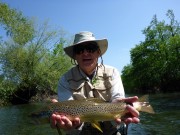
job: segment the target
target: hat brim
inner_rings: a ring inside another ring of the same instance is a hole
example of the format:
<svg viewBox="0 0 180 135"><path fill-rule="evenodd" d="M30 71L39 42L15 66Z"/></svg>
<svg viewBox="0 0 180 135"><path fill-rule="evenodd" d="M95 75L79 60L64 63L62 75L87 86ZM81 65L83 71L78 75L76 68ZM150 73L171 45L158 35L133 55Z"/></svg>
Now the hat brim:
<svg viewBox="0 0 180 135"><path fill-rule="evenodd" d="M70 46L64 48L65 53L70 57L73 59L74 59L73 48L74 46L87 42L96 42L99 47L100 51L101 51L101 55L103 55L106 51L108 47L108 43L107 39L101 39L99 40L85 40L81 42L79 42L76 44L74 44Z"/></svg>

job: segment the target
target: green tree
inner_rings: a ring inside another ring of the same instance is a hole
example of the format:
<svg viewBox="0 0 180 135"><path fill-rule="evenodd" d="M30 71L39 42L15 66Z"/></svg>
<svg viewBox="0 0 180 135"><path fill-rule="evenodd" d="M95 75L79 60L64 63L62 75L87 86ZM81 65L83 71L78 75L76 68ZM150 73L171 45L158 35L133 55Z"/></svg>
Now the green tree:
<svg viewBox="0 0 180 135"><path fill-rule="evenodd" d="M8 22L4 24L6 30L11 30L12 34L6 33L10 38L6 41L1 40L0 45L0 62L1 68L0 75L1 73L0 86L0 95L4 100L8 100L14 103L27 103L33 96L37 95L48 95L56 92L57 83L60 76L72 66L71 63L70 58L66 56L62 48L69 43L70 39L65 37L64 33L61 29L60 31L56 30L50 29L50 26L46 23L40 27L41 26L30 25L35 27L30 28L24 33L20 30L14 31L12 27L7 24L13 23L14 19L6 21ZM12 18L18 14L17 10L10 9L6 4L7 11L12 11L15 13L12 15L7 13L7 18ZM28 24L29 19L24 20L18 19L20 20L15 21L13 25L16 26L16 23L21 24ZM22 35L29 32L26 38L21 38ZM3 15L1 18L5 18Z"/></svg>
<svg viewBox="0 0 180 135"><path fill-rule="evenodd" d="M130 89L134 89L134 91L146 92L153 91L163 91L165 92L170 90L174 91L175 90L179 90L180 86L178 82L180 81L180 63L178 62L180 51L180 29L179 22L175 20L175 17L172 10L168 10L167 14L166 14L170 21L170 23L166 25L165 21L158 21L156 14L153 18L149 26L143 30L143 34L145 35L145 41L139 44L134 48L130 51L131 57L131 64L123 69L123 74L122 74L124 82L131 81L127 83L129 83L133 84ZM130 77L133 80L129 80Z"/></svg>
<svg viewBox="0 0 180 135"><path fill-rule="evenodd" d="M18 12L18 11L14 9L10 9L7 4L1 3L0 1L0 23L4 28L5 29L8 36L12 37L15 42L21 45L23 45L31 39L33 38L34 29L32 25L33 25L32 21L28 20L27 18L23 16L21 12Z"/></svg>

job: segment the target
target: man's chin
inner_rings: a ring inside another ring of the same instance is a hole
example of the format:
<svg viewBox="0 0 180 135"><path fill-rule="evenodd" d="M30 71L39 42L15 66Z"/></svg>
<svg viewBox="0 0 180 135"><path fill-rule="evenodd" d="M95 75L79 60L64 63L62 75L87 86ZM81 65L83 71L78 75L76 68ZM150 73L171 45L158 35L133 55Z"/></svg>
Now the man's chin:
<svg viewBox="0 0 180 135"><path fill-rule="evenodd" d="M92 70L97 66L92 63L84 63L83 66L84 69L91 70L92 68Z"/></svg>

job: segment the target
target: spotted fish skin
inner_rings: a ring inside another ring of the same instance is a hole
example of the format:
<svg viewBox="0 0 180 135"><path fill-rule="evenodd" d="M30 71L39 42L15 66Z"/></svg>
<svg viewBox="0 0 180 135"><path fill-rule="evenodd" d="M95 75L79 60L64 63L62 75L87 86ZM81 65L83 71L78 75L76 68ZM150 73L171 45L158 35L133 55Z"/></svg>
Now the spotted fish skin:
<svg viewBox="0 0 180 135"><path fill-rule="evenodd" d="M73 118L78 117L84 122L90 122L94 119L100 121L113 120L116 116L118 114L123 114L121 113L125 110L125 106L126 104L122 102L122 103L115 104L103 102L101 103L99 103L91 101L86 100L84 101L67 101L59 103L55 103L58 105L52 104L51 107L51 112L55 112L57 113L66 115L70 120L73 120Z"/></svg>
<svg viewBox="0 0 180 135"><path fill-rule="evenodd" d="M89 98L91 99L79 100L74 100L59 102L55 103L51 103L45 107L40 110L39 112L33 113L31 115L32 117L41 118L45 117L49 118L50 117L52 113L54 113L67 116L70 120L72 120L76 117L78 117L80 118L82 122L104 121L108 121L113 120L116 118L121 118L126 112L125 107L126 109L126 103L122 101L122 102L115 103L111 103L105 102L99 99L93 98ZM135 102L135 108L139 111L145 111L149 113L154 113L153 109L152 108L147 100L147 96L142 96L144 97L140 98L138 102Z"/></svg>

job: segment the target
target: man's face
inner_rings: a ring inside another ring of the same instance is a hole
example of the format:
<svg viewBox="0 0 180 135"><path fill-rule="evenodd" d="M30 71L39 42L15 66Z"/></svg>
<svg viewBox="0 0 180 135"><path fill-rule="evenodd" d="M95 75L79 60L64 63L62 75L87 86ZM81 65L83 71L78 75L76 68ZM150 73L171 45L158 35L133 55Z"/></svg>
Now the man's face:
<svg viewBox="0 0 180 135"><path fill-rule="evenodd" d="M75 56L75 60L76 60L79 66L85 73L90 75L93 72L97 65L98 59L98 58L100 55L100 51L97 45L92 42L86 42L88 43L84 43L80 45L77 45L74 49Z"/></svg>

